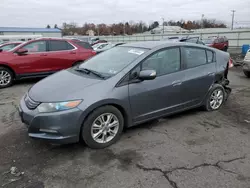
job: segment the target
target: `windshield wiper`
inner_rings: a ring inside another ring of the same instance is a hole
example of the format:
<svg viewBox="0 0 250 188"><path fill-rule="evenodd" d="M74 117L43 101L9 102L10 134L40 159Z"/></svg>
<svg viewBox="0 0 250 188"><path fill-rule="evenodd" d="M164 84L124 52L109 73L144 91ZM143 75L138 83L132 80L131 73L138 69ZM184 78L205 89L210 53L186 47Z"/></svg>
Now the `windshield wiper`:
<svg viewBox="0 0 250 188"><path fill-rule="evenodd" d="M100 78L105 79L105 78L106 77L101 74L97 72L90 69L84 68L77 68L74 70L81 72L83 72L87 74L91 73Z"/></svg>

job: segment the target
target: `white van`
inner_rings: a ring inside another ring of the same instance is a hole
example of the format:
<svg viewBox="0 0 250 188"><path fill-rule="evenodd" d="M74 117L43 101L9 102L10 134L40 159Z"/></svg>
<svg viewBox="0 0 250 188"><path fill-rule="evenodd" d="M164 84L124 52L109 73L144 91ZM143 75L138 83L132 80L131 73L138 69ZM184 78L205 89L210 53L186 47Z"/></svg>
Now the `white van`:
<svg viewBox="0 0 250 188"><path fill-rule="evenodd" d="M250 49L249 49L246 54L243 62L243 71L245 75L249 78L250 78Z"/></svg>

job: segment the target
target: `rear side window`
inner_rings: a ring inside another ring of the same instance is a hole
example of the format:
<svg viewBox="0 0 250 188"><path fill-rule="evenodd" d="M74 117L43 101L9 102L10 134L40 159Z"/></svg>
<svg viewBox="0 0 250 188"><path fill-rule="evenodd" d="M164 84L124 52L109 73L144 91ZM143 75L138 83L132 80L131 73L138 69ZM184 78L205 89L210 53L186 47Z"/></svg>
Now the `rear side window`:
<svg viewBox="0 0 250 188"><path fill-rule="evenodd" d="M224 38L219 38L219 43L223 43L224 42Z"/></svg>
<svg viewBox="0 0 250 188"><path fill-rule="evenodd" d="M206 51L207 53L207 62L210 63L214 62L214 53L212 51L208 50Z"/></svg>
<svg viewBox="0 0 250 188"><path fill-rule="evenodd" d="M193 48L193 47L191 48L188 47L184 48L184 49L186 60L186 66L187 68L191 68L206 64L207 62L206 54L206 50L199 48Z"/></svg>
<svg viewBox="0 0 250 188"><path fill-rule="evenodd" d="M93 49L89 43L80 41L74 41L76 44L86 49L91 49L92 50Z"/></svg>
<svg viewBox="0 0 250 188"><path fill-rule="evenodd" d="M75 48L72 46L72 45L65 41L61 41L57 40L59 41L53 40L55 41L51 40L50 43L49 47L49 51L58 51L71 50Z"/></svg>

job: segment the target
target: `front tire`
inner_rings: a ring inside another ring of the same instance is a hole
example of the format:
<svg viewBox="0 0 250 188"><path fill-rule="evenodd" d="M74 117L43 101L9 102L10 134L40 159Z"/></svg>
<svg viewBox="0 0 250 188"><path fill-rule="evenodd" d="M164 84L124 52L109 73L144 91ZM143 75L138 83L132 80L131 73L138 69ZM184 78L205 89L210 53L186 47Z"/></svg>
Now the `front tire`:
<svg viewBox="0 0 250 188"><path fill-rule="evenodd" d="M218 84L215 84L210 90L206 98L204 108L205 106L205 110L209 111L213 111L217 110L221 107L225 100L226 96L225 92L224 87Z"/></svg>
<svg viewBox="0 0 250 188"><path fill-rule="evenodd" d="M244 73L246 77L250 78L250 71L243 70L243 74Z"/></svg>
<svg viewBox="0 0 250 188"><path fill-rule="evenodd" d="M0 89L4 88L9 87L13 84L14 76L11 70L5 67L0 66Z"/></svg>
<svg viewBox="0 0 250 188"><path fill-rule="evenodd" d="M91 148L96 149L101 149L109 146L116 142L120 139L121 135L124 125L124 119L122 114L118 109L113 106L107 105L109 106L104 106L97 109L92 112L87 118L83 125L82 132L82 138L87 145Z"/></svg>

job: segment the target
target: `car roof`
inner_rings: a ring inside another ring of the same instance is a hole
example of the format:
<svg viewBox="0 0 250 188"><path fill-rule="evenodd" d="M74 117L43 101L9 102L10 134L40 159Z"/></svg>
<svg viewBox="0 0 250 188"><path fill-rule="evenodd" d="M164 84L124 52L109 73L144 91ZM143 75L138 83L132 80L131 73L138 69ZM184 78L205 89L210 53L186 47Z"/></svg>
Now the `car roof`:
<svg viewBox="0 0 250 188"><path fill-rule="evenodd" d="M153 49L159 47L163 47L180 46L190 46L206 48L208 47L198 44L182 42L176 42L160 41L145 41L143 42L139 42L129 43L121 45L119 46L126 47L143 48L149 49Z"/></svg>

